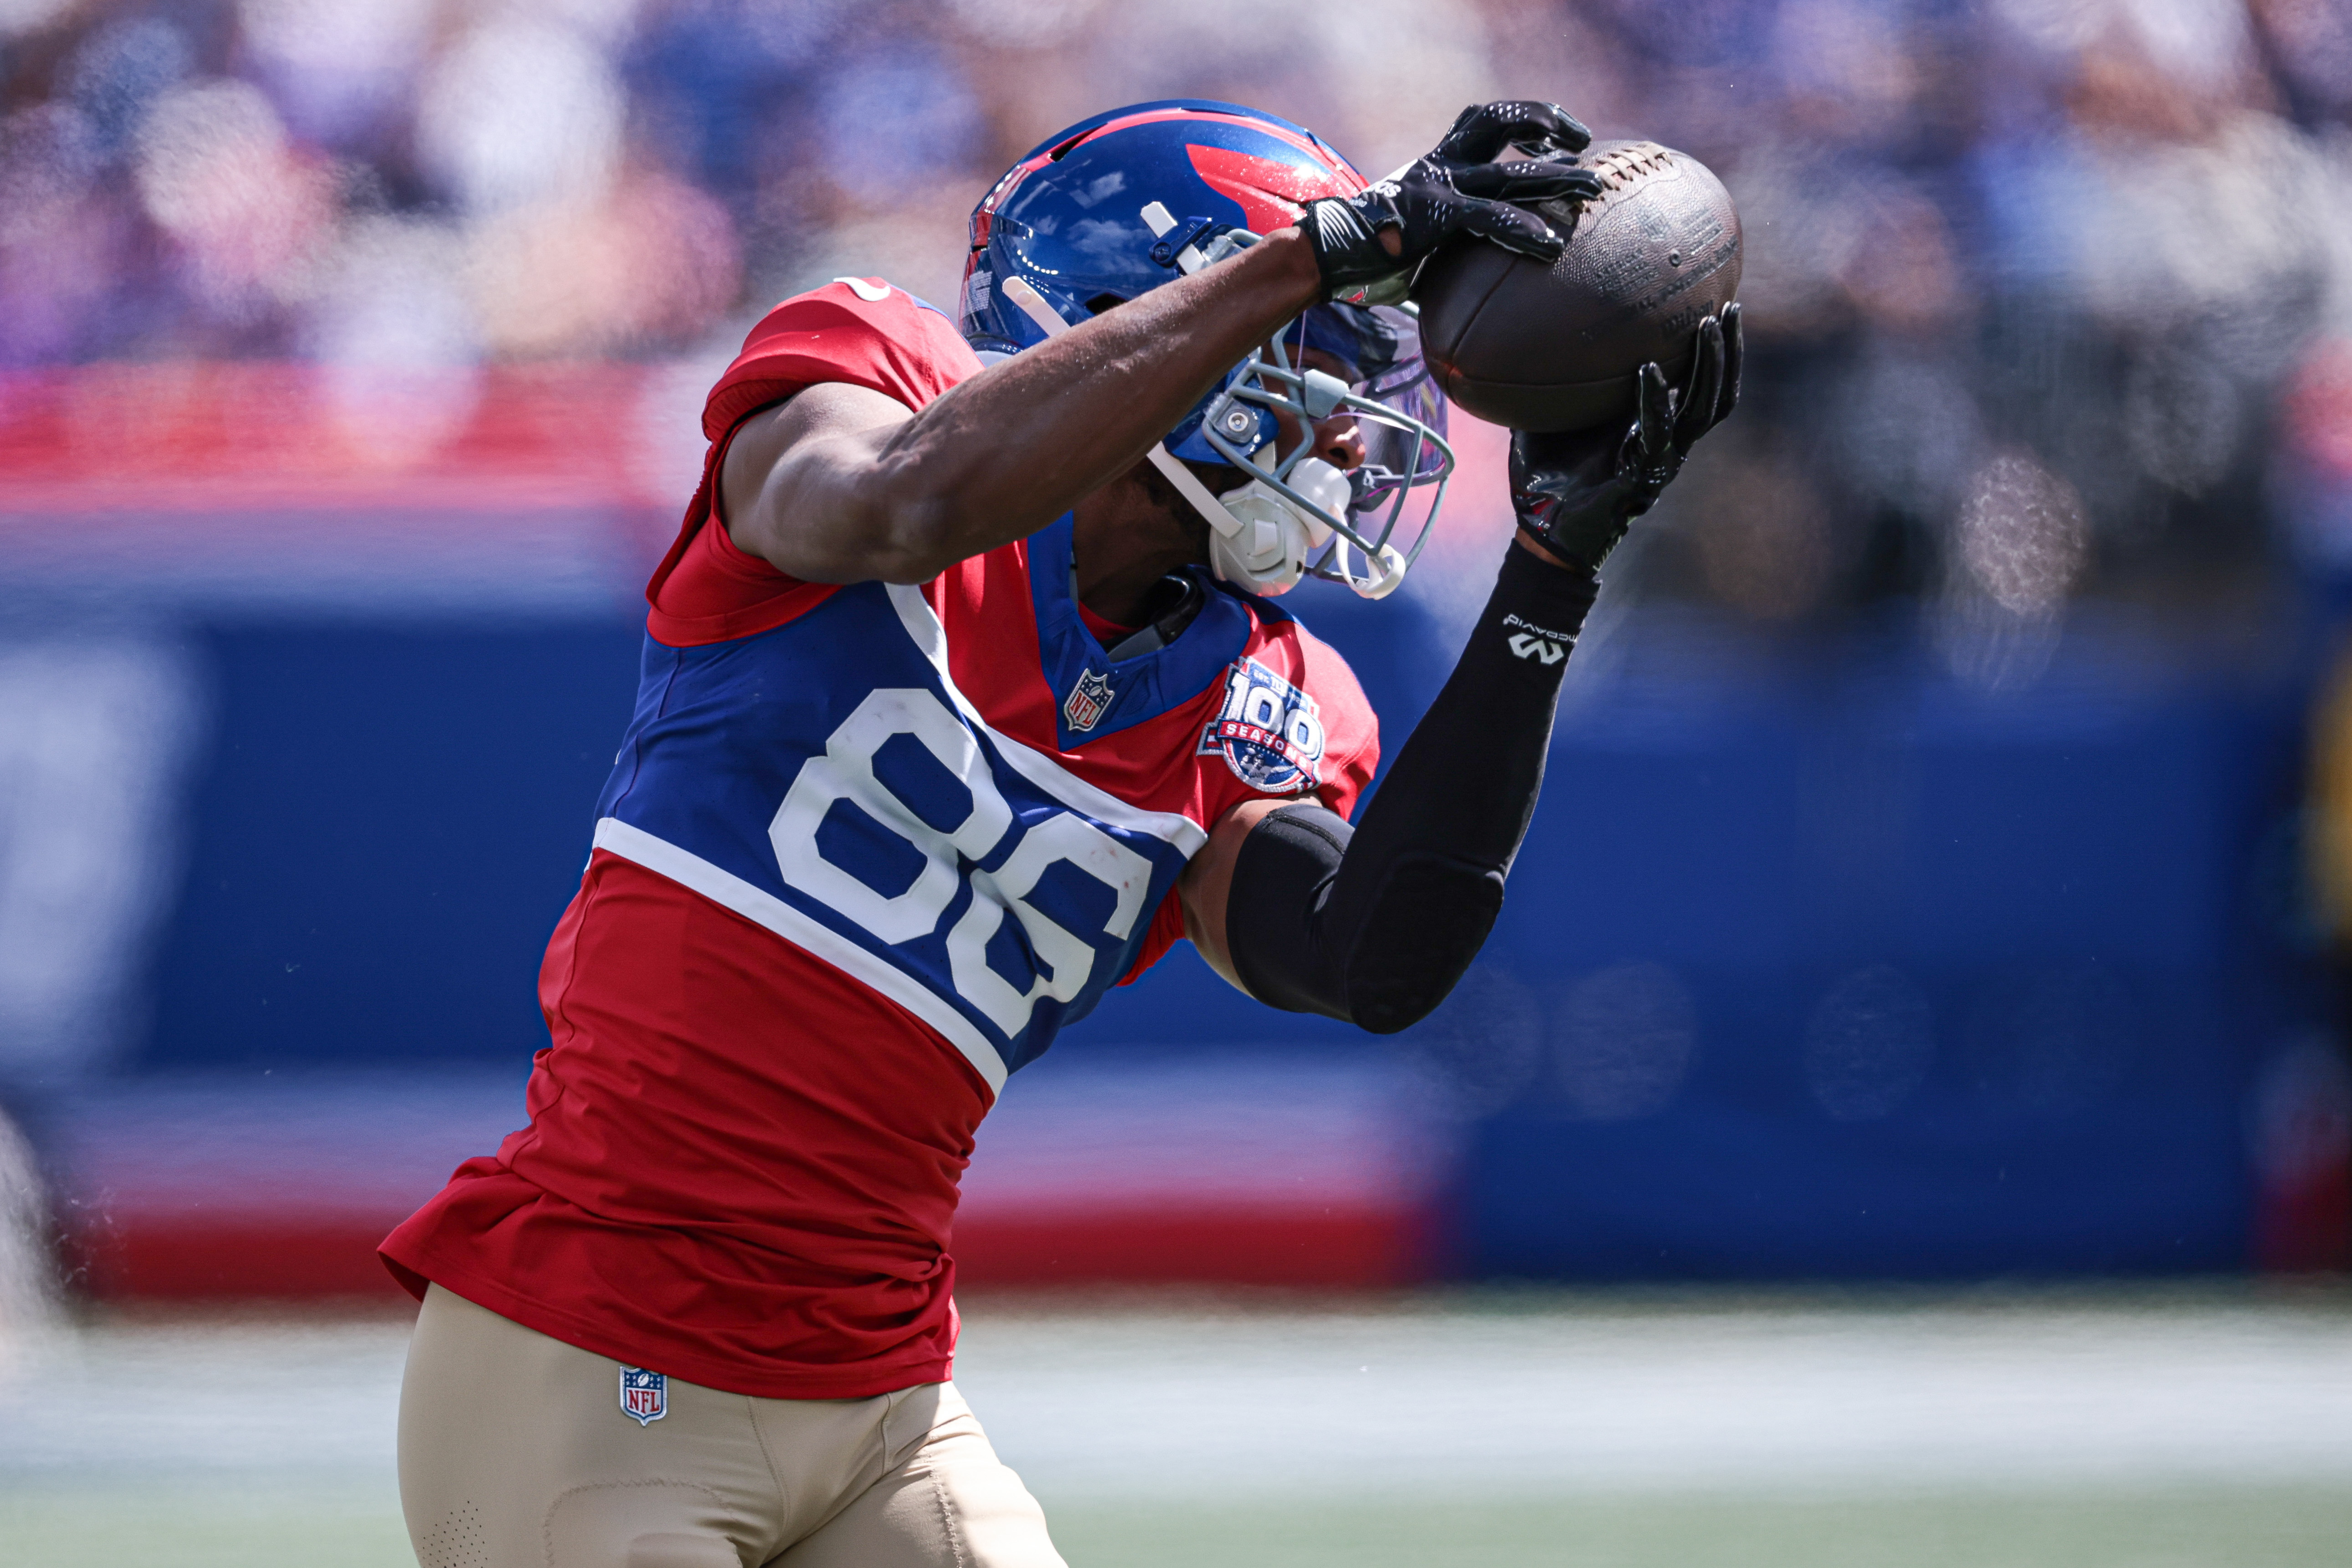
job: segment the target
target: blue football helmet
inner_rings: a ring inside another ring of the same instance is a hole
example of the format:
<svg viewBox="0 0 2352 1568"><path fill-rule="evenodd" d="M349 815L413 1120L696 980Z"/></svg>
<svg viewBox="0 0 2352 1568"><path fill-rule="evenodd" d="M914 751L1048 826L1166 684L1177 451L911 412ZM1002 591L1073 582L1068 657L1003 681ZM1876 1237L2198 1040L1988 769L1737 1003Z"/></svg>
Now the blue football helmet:
<svg viewBox="0 0 2352 1568"><path fill-rule="evenodd" d="M1219 577L1254 594L1281 594L1307 574L1344 583L1369 598L1392 592L1427 542L1454 465L1443 397L1424 366L1412 308L1355 300L1314 305L1234 367L1170 433L1150 458L1211 524L1211 563ZM1345 159L1304 128L1244 107L1181 99L1135 105L1092 117L1041 143L998 181L973 212L960 314L962 331L985 362L1003 357L1167 282L1229 258L1269 232L1295 224L1311 199L1353 195L1367 183ZM1347 474L1312 455L1314 426L1339 414L1353 415L1367 448L1364 464ZM1232 464L1248 482L1216 495L1183 462ZM1429 504L1408 550L1391 543L1411 500ZM1276 411L1289 414L1307 434L1289 452L1281 449Z"/></svg>

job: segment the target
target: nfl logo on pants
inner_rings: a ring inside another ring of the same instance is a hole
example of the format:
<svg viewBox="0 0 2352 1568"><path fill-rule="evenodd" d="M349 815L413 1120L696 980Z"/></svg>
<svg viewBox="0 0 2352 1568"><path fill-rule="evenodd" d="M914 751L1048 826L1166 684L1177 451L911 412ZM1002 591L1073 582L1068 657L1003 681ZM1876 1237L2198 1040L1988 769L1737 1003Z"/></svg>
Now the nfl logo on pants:
<svg viewBox="0 0 2352 1568"><path fill-rule="evenodd" d="M619 1372L619 1402L623 1413L635 1420L642 1426L667 1415L667 1374L635 1367L622 1366Z"/></svg>

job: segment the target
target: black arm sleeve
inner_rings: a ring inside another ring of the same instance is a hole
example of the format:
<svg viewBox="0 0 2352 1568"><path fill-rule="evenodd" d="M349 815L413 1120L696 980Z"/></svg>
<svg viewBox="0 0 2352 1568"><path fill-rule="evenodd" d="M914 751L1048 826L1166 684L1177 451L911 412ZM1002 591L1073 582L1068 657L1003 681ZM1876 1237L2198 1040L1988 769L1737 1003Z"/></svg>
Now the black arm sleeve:
<svg viewBox="0 0 2352 1568"><path fill-rule="evenodd" d="M1552 567L1515 544L1507 552L1494 592L1449 680L1414 731L1355 828L1321 805L1293 805L1267 815L1242 843L1225 913L1228 946L1236 973L1252 995L1276 1007L1346 1018L1374 1033L1392 1033L1420 1020L1443 1001L1479 951L1501 908L1506 876L1530 819L1539 789L1564 664L1599 587L1591 574Z"/></svg>

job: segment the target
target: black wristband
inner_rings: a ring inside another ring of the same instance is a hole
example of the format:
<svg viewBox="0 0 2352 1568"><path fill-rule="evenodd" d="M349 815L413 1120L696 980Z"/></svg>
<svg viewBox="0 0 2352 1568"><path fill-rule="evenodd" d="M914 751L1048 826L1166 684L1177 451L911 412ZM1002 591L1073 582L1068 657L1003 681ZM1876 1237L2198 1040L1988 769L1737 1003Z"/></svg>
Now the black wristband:
<svg viewBox="0 0 2352 1568"><path fill-rule="evenodd" d="M1370 205L1376 215L1389 205L1370 193L1351 201L1328 197L1310 202L1299 224L1316 258L1324 287L1324 299L1395 276L1408 268L1380 242L1380 230L1359 205ZM1394 222L1392 208L1385 216Z"/></svg>

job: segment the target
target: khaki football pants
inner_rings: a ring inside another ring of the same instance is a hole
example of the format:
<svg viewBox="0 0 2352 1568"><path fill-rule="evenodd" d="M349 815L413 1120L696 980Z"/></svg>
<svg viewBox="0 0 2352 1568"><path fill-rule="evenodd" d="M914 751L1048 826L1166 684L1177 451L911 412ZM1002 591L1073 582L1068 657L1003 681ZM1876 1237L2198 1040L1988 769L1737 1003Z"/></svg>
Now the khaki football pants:
<svg viewBox="0 0 2352 1568"><path fill-rule="evenodd" d="M407 1359L399 1420L399 1476L405 1521L421 1568L1063 1568L1038 1506L995 1453L952 1384L927 1384L863 1400L795 1401L745 1397L669 1378L667 1413L642 1426L621 1409L618 1363L530 1331L436 1286L426 1294Z"/></svg>

